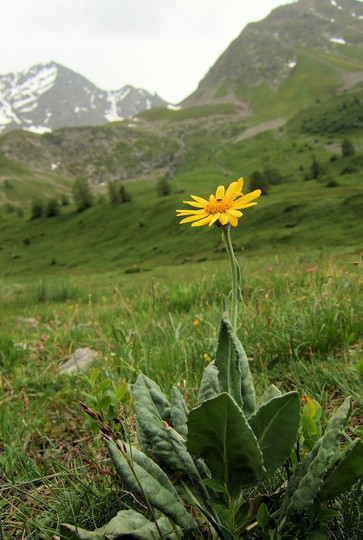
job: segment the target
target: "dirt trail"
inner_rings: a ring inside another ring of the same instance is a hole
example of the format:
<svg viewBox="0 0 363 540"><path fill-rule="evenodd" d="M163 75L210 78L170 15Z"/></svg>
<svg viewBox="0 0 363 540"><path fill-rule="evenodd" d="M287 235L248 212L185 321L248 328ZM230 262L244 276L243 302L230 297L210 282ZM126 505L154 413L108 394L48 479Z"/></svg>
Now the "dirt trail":
<svg viewBox="0 0 363 540"><path fill-rule="evenodd" d="M257 126L253 126L247 129L237 137L236 142L238 142L254 136L261 132L268 130L273 130L277 129L286 123L286 120L280 119L276 119L274 120L266 121Z"/></svg>

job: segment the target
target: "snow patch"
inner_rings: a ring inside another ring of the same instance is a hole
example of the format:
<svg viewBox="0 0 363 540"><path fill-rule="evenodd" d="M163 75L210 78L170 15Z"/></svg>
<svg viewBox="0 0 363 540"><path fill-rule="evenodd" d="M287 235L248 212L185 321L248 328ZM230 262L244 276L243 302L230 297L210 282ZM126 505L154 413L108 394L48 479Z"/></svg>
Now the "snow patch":
<svg viewBox="0 0 363 540"><path fill-rule="evenodd" d="M182 107L178 105L168 104L166 108L172 110L180 110L181 108Z"/></svg>
<svg viewBox="0 0 363 540"><path fill-rule="evenodd" d="M110 104L110 109L104 114L104 118L108 121L111 122L116 121L123 120L123 117L118 114L117 105L117 103L119 100L117 93L111 92L107 92L107 99Z"/></svg>
<svg viewBox="0 0 363 540"><path fill-rule="evenodd" d="M51 132L51 129L44 126L31 126L28 128L26 128L26 131L29 131L35 133L40 134L48 132Z"/></svg>
<svg viewBox="0 0 363 540"><path fill-rule="evenodd" d="M330 22L334 23L336 21L334 20L336 19L332 18L331 17Z"/></svg>
<svg viewBox="0 0 363 540"><path fill-rule="evenodd" d="M292 69L293 68L296 66L296 61L292 61L288 63L288 67Z"/></svg>
<svg viewBox="0 0 363 540"><path fill-rule="evenodd" d="M335 0L331 0L330 4L331 2L331 6L332 5L335 7L337 7L337 4Z"/></svg>
<svg viewBox="0 0 363 540"><path fill-rule="evenodd" d="M342 38L334 38L334 37L330 39L330 42L340 44L346 44L346 41Z"/></svg>

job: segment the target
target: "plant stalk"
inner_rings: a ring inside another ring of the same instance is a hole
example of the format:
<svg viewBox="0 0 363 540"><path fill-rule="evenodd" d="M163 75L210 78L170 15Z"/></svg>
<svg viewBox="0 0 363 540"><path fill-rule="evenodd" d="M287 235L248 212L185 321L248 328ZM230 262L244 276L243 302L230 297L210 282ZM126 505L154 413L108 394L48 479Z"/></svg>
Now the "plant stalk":
<svg viewBox="0 0 363 540"><path fill-rule="evenodd" d="M230 318L232 326L236 333L237 327L237 314L238 310L237 307L238 302L239 282L239 268L238 263L235 256L231 239L230 234L230 225L228 224L222 228L222 238L226 248L228 255L231 273L232 288L231 291L231 301Z"/></svg>

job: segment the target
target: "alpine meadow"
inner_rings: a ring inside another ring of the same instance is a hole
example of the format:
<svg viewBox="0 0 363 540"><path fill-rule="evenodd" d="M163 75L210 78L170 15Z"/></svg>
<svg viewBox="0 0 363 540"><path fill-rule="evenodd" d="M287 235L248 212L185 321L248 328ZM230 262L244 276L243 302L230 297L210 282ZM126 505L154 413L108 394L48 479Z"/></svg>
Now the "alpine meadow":
<svg viewBox="0 0 363 540"><path fill-rule="evenodd" d="M15 122L16 107L9 101L4 111L15 107L0 131L0 538L42 540L190 539L359 540L362 529L363 430L362 425L363 327L362 302L363 276L363 3L357 0L302 0L273 10L265 20L247 25L201 80L197 89L176 107L167 106L160 97L123 120L107 121L104 108L91 114L58 116L56 129L43 129L48 108L59 114L59 88L56 76L46 98L40 93L36 113ZM85 79L74 73L73 92L78 95ZM72 72L57 65L58 72L73 78ZM37 129L21 129L24 125L37 122Z"/></svg>

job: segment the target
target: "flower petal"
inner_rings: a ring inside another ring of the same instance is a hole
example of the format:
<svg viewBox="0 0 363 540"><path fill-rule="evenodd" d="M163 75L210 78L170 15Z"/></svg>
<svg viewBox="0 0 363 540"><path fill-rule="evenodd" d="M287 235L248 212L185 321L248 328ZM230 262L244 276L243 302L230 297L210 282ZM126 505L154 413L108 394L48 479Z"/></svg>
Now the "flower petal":
<svg viewBox="0 0 363 540"><path fill-rule="evenodd" d="M226 193L225 197L232 198L232 201L239 193L240 195L243 185L243 178L241 178L236 182L232 182L229 186Z"/></svg>
<svg viewBox="0 0 363 540"><path fill-rule="evenodd" d="M233 209L239 210L240 209L246 208L255 205L257 205L257 202L250 202L252 203L242 204L234 204Z"/></svg>
<svg viewBox="0 0 363 540"><path fill-rule="evenodd" d="M220 215L219 220L222 225L226 225L228 223L229 219L227 215L223 213L223 214Z"/></svg>
<svg viewBox="0 0 363 540"><path fill-rule="evenodd" d="M185 215L197 215L202 213L203 214L207 215L207 213L202 209L200 210L177 210L177 217L179 217Z"/></svg>
<svg viewBox="0 0 363 540"><path fill-rule="evenodd" d="M192 197L196 202L200 202L199 203L204 205L208 204L208 201L203 198L197 196L191 195L191 199Z"/></svg>
<svg viewBox="0 0 363 540"><path fill-rule="evenodd" d="M233 227L234 225L234 227L238 225L238 221L237 217L230 212L231 211L226 211L226 215L228 216L229 222L230 222Z"/></svg>
<svg viewBox="0 0 363 540"><path fill-rule="evenodd" d="M187 204L194 207L200 208L204 208L208 203L206 202L205 204L203 203L191 201L183 201L184 204Z"/></svg>
<svg viewBox="0 0 363 540"><path fill-rule="evenodd" d="M238 218L242 216L242 212L241 212L233 207L233 208L230 209L226 211L227 215L231 215Z"/></svg>
<svg viewBox="0 0 363 540"><path fill-rule="evenodd" d="M200 215L195 215L187 217L180 221L180 224L194 221L198 220L202 218L206 219L205 218L205 216L209 218L211 216L203 214L202 215L198 214Z"/></svg>
<svg viewBox="0 0 363 540"><path fill-rule="evenodd" d="M225 189L223 185L219 186L218 187L216 193L216 199L223 199L224 197Z"/></svg>
<svg viewBox="0 0 363 540"><path fill-rule="evenodd" d="M208 216L204 218L199 220L200 221L194 221L196 222L192 223L192 227L197 226L201 226L209 223L210 221L213 217L213 215L208 215Z"/></svg>
<svg viewBox="0 0 363 540"><path fill-rule="evenodd" d="M217 213L212 215L212 219L210 221L209 226L212 226L219 218L221 214L219 213Z"/></svg>

